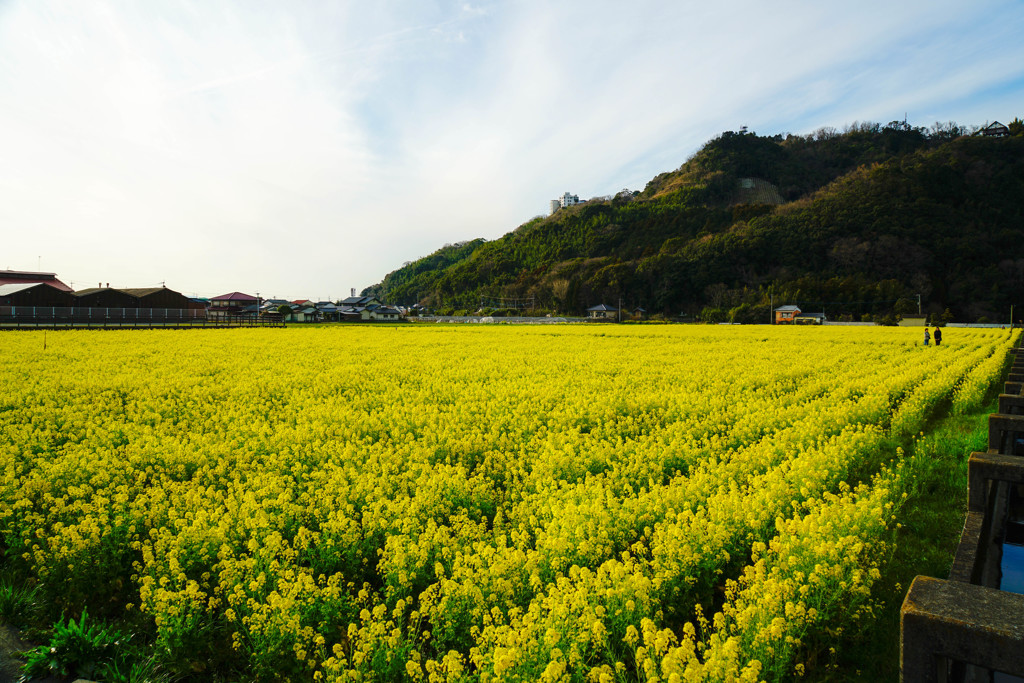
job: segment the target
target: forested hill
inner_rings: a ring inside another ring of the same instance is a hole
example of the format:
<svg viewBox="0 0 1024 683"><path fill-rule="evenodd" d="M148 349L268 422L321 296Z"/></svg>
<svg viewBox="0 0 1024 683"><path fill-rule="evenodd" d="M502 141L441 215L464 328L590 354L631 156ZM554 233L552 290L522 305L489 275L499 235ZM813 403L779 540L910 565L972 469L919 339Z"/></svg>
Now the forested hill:
<svg viewBox="0 0 1024 683"><path fill-rule="evenodd" d="M959 320L1006 319L1011 304L1024 307L1024 124L1015 118L1008 138L972 136L953 123L925 130L902 123L854 125L842 133L824 129L808 136L765 137L745 132L728 132L709 142L677 170L654 177L643 191L599 198L532 220L495 241L478 240L447 246L392 273L368 291L402 304L421 302L437 308L476 309L482 301L532 297L538 309L577 314L602 301L674 316L683 313L707 320L767 321L769 301L823 308L830 318L880 316L916 308L919 295L926 313L948 310Z"/></svg>

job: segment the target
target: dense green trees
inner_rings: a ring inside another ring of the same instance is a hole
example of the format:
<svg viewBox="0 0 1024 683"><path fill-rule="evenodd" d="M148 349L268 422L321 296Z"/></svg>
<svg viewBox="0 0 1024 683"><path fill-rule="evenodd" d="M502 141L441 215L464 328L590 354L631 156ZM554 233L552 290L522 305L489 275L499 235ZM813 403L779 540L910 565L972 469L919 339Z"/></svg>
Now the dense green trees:
<svg viewBox="0 0 1024 683"><path fill-rule="evenodd" d="M402 304L422 301L436 306L473 307L480 297L534 297L538 307L573 314L602 301L644 306L649 312L744 322L768 320L770 303L798 303L836 318L891 314L899 299L922 300L924 312L939 314L948 308L957 319L998 318L1011 304L1024 305L1024 135L1016 118L1009 138L968 137L957 123L938 124L927 130L902 123L853 125L841 132L825 128L807 136L767 136L731 131L711 140L678 170L655 177L638 195L592 201L532 220L495 241L476 240L443 248L392 273L371 290ZM779 206L736 204L743 178L759 178L775 185L786 202Z"/></svg>

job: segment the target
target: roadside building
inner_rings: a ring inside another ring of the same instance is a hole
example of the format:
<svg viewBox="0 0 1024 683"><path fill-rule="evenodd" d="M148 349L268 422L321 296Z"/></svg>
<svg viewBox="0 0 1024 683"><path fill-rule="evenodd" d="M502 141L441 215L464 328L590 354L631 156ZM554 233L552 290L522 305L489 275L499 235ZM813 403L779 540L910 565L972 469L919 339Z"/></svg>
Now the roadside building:
<svg viewBox="0 0 1024 683"><path fill-rule="evenodd" d="M602 303L587 309L588 318L592 320L617 320L618 314L618 309Z"/></svg>
<svg viewBox="0 0 1024 683"><path fill-rule="evenodd" d="M792 319L795 324L814 325L820 325L827 321L827 318L823 312L801 312Z"/></svg>
<svg viewBox="0 0 1024 683"><path fill-rule="evenodd" d="M0 284L0 306L27 307L73 307L75 299L71 292L60 289L47 282L27 282L16 284Z"/></svg>
<svg viewBox="0 0 1024 683"><path fill-rule="evenodd" d="M401 319L401 312L395 308L375 303L369 306L350 306L341 308L339 312L341 320L349 322L395 321Z"/></svg>
<svg viewBox="0 0 1024 683"><path fill-rule="evenodd" d="M340 308L332 302L328 301L323 301L318 303L317 301L316 308L320 313L324 321L331 322L337 322L340 318Z"/></svg>
<svg viewBox="0 0 1024 683"><path fill-rule="evenodd" d="M73 293L76 299L74 306L82 308L100 308L135 309L139 307L139 301L137 297L122 290L108 287L86 288Z"/></svg>
<svg viewBox="0 0 1024 683"><path fill-rule="evenodd" d="M368 309L370 312L370 320L389 321L396 321L400 319L401 315L400 311L392 307L382 305Z"/></svg>
<svg viewBox="0 0 1024 683"><path fill-rule="evenodd" d="M264 299L260 302L259 311L261 316L269 312L280 312L280 308L282 305L290 307L290 303L286 300L273 298L275 299Z"/></svg>
<svg viewBox="0 0 1024 683"><path fill-rule="evenodd" d="M801 309L797 306L793 305L787 305L775 309L775 324L789 324L793 323L795 318L801 313Z"/></svg>
<svg viewBox="0 0 1024 683"><path fill-rule="evenodd" d="M189 299L182 294L166 287L157 287L153 288L123 288L119 290L136 298L138 308L183 310L191 308Z"/></svg>
<svg viewBox="0 0 1024 683"><path fill-rule="evenodd" d="M240 292L233 292L211 298L208 313L212 318L232 317L246 315L257 316L258 310L259 298Z"/></svg>
<svg viewBox="0 0 1024 683"><path fill-rule="evenodd" d="M322 316L318 310L313 306L306 306L299 304L291 303L292 312L288 320L295 322L319 322Z"/></svg>
<svg viewBox="0 0 1024 683"><path fill-rule="evenodd" d="M358 322L362 320L362 313L365 309L361 307L351 306L344 306L339 308L339 317L341 321L348 322Z"/></svg>

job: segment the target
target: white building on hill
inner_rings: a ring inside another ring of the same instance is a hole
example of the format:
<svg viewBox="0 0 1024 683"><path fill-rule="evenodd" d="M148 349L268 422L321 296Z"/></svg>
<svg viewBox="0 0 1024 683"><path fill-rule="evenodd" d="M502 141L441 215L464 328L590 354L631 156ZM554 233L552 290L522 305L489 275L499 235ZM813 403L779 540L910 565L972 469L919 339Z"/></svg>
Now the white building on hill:
<svg viewBox="0 0 1024 683"><path fill-rule="evenodd" d="M569 192L565 192L561 198L551 200L549 205L550 207L550 213L554 213L559 208L564 208L575 205L580 203L578 195L570 194Z"/></svg>

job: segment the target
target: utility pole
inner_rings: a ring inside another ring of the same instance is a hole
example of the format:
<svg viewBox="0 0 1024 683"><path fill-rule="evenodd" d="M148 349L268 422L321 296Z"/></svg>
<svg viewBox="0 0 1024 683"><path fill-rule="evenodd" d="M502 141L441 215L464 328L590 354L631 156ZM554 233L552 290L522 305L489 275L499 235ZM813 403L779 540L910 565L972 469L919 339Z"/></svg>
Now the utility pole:
<svg viewBox="0 0 1024 683"><path fill-rule="evenodd" d="M918 311L918 315L921 315L922 311L921 310L921 295L919 294L917 295Z"/></svg>

